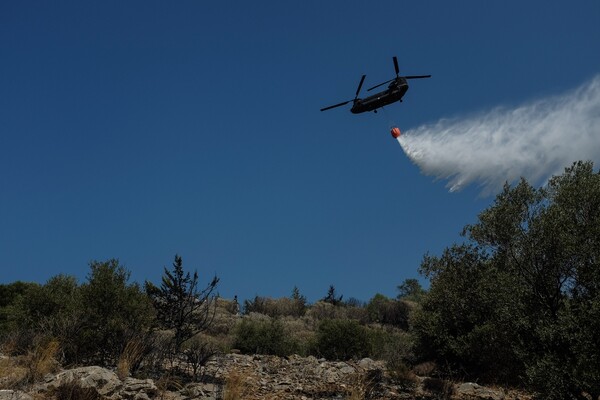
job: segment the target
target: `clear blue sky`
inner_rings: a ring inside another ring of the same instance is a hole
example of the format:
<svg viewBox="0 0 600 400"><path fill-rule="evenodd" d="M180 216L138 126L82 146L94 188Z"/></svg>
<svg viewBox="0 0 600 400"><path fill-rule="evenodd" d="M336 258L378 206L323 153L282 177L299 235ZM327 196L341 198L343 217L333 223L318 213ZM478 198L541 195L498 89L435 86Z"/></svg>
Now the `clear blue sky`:
<svg viewBox="0 0 600 400"><path fill-rule="evenodd" d="M378 292L394 297L402 280L417 276L417 269L425 252L437 253L460 238L459 231L493 201L473 185L458 193L448 193L444 182L422 175L389 134L390 120L405 130L424 124L561 93L579 85L600 73L600 1L380 1L370 4L360 1L193 1L144 1L5 1L0 4L0 282L43 281L61 272L85 279L90 261L117 258L131 271L133 281L159 281L164 266L170 266L176 253L182 256L186 269L197 269L206 284L214 273L221 277L220 292L224 297L288 296L295 285L312 301L324 296L330 283L344 296L367 300ZM319 113L321 107L352 98L361 75L367 74L365 88L393 77L393 56L397 54L402 74L433 74L430 80L413 81L403 103L389 106L385 113L352 115L347 107Z"/></svg>

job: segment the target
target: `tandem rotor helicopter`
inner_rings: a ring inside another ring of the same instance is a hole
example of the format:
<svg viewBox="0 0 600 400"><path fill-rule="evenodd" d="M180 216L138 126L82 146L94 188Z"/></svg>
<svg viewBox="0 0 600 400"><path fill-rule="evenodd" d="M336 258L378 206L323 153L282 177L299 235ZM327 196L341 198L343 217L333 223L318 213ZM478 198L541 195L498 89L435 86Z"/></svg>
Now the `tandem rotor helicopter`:
<svg viewBox="0 0 600 400"><path fill-rule="evenodd" d="M398 101L402 102L402 98L409 87L407 81L409 79L415 79L430 78L431 75L400 76L397 58L395 55L393 61L396 73L396 77L367 89L369 91L389 83L388 88L383 91L362 99L358 97L362 86L367 75L363 75L358 86L354 99L346 101L320 109L323 111L342 106L352 102L353 104L350 111L355 114L371 111L376 113L378 109Z"/></svg>

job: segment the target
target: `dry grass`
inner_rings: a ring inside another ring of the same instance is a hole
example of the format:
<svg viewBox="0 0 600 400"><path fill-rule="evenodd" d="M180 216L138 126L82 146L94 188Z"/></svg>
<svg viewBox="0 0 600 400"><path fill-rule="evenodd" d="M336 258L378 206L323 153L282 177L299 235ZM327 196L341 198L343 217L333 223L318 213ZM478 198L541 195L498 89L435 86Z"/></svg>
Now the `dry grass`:
<svg viewBox="0 0 600 400"><path fill-rule="evenodd" d="M243 400L248 393L248 388L245 377L242 373L236 370L232 370L228 375L226 379L223 395L223 400Z"/></svg>
<svg viewBox="0 0 600 400"><path fill-rule="evenodd" d="M424 362L417 365L413 367L413 371L416 375L421 376L430 376L437 370L437 366L435 362L429 361L428 362Z"/></svg>
<svg viewBox="0 0 600 400"><path fill-rule="evenodd" d="M160 392L163 393L167 391L174 391L176 392L181 390L185 387L181 378L181 377L169 373L161 376L155 383Z"/></svg>
<svg viewBox="0 0 600 400"><path fill-rule="evenodd" d="M131 368L140 361L143 356L146 349L146 345L144 343L141 339L133 339L126 344L125 348L119 358L117 365L117 370L116 372L119 379L123 380L131 374Z"/></svg>
<svg viewBox="0 0 600 400"><path fill-rule="evenodd" d="M27 355L10 357L5 357L0 360L0 389L13 389L20 388L40 380L47 374L53 372L57 369L58 364L55 358L59 349L59 343L55 340L51 340L36 345Z"/></svg>
<svg viewBox="0 0 600 400"><path fill-rule="evenodd" d="M0 344L0 353L6 355L12 355L17 353L19 340L19 335L16 333L10 333L4 336L3 340Z"/></svg>
<svg viewBox="0 0 600 400"><path fill-rule="evenodd" d="M80 383L75 381L71 381L73 382L64 383L52 390L47 394L50 396L45 396L44 399L48 399L49 398L59 400L101 400L102 396L98 394L97 389L90 387L82 387Z"/></svg>
<svg viewBox="0 0 600 400"><path fill-rule="evenodd" d="M9 357L0 359L0 389L14 389L22 385L27 380L28 374L28 368L25 366L20 364L16 358L7 358Z"/></svg>
<svg viewBox="0 0 600 400"><path fill-rule="evenodd" d="M39 344L35 346L33 350L29 352L27 357L28 367L28 380L32 383L37 381L44 377L47 374L56 371L58 367L58 363L56 360L56 356L60 348L59 342L54 339L47 341L43 341Z"/></svg>
<svg viewBox="0 0 600 400"><path fill-rule="evenodd" d="M423 382L423 388L430 392L435 394L442 399L450 399L455 393L454 384L450 381L442 379L434 378L426 378Z"/></svg>
<svg viewBox="0 0 600 400"><path fill-rule="evenodd" d="M351 385L349 389L349 393L347 399L350 400L362 400L366 399L370 392L372 388L372 384L368 381L364 375L360 375L362 376L357 376L356 381Z"/></svg>
<svg viewBox="0 0 600 400"><path fill-rule="evenodd" d="M387 371L390 377L395 383L400 385L406 388L411 388L415 386L418 382L418 378L410 368L400 360L396 360L395 362L391 363L387 362Z"/></svg>
<svg viewBox="0 0 600 400"><path fill-rule="evenodd" d="M381 398L381 385L384 381L384 372L379 369L372 369L374 370L369 370L362 373L358 373L351 377L349 383L348 395L347 399L353 400L377 399Z"/></svg>

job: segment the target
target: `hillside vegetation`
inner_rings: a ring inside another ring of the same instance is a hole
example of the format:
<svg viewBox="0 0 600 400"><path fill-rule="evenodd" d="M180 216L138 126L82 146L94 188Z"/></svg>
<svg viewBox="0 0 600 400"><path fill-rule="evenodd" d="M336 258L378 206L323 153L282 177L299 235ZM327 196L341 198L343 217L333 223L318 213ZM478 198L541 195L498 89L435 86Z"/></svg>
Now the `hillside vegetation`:
<svg viewBox="0 0 600 400"><path fill-rule="evenodd" d="M480 214L476 223L463 228L464 241L450 246L439 256L425 255L419 271L430 281L430 289L425 292L414 278L401 282L397 299L375 294L366 304L354 299L345 300L332 285L322 299L310 305L294 286L289 297L276 299L259 296L240 303L215 296L219 278L206 279L205 287L197 273L185 272L182 259L176 255L172 268L165 268L161 284L129 282L129 271L116 260L92 262L85 282L80 284L73 276L59 275L42 284L16 282L0 286L0 317L1 353L12 357L0 359L0 386L10 388L39 380L46 373L62 366L99 365L114 368L120 376L154 377L173 376L191 380L204 379L203 367L214 354L235 352L287 356L294 354L334 360L369 358L385 361L388 375L408 387L415 382L415 375L428 375L444 380L469 380L524 388L545 399L600 399L600 173L594 173L592 162L578 162L538 189L523 180L513 187L506 185L490 207Z"/></svg>

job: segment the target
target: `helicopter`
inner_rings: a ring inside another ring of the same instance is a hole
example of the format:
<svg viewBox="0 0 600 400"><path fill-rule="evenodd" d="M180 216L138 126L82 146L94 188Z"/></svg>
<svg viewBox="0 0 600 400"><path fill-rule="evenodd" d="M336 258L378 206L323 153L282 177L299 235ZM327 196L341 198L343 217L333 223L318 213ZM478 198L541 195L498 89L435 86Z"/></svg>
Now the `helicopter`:
<svg viewBox="0 0 600 400"><path fill-rule="evenodd" d="M398 101L402 102L402 98L405 94L409 87L407 81L409 79L415 79L430 78L431 75L400 76L397 58L395 55L393 61L396 73L396 77L367 89L369 91L389 83L387 89L383 91L362 99L358 97L366 76L362 75L361 79L356 92L354 99L346 101L330 106L321 109L320 111L324 111L345 105L352 101L353 105L350 111L355 114L371 111L377 113L377 109Z"/></svg>

